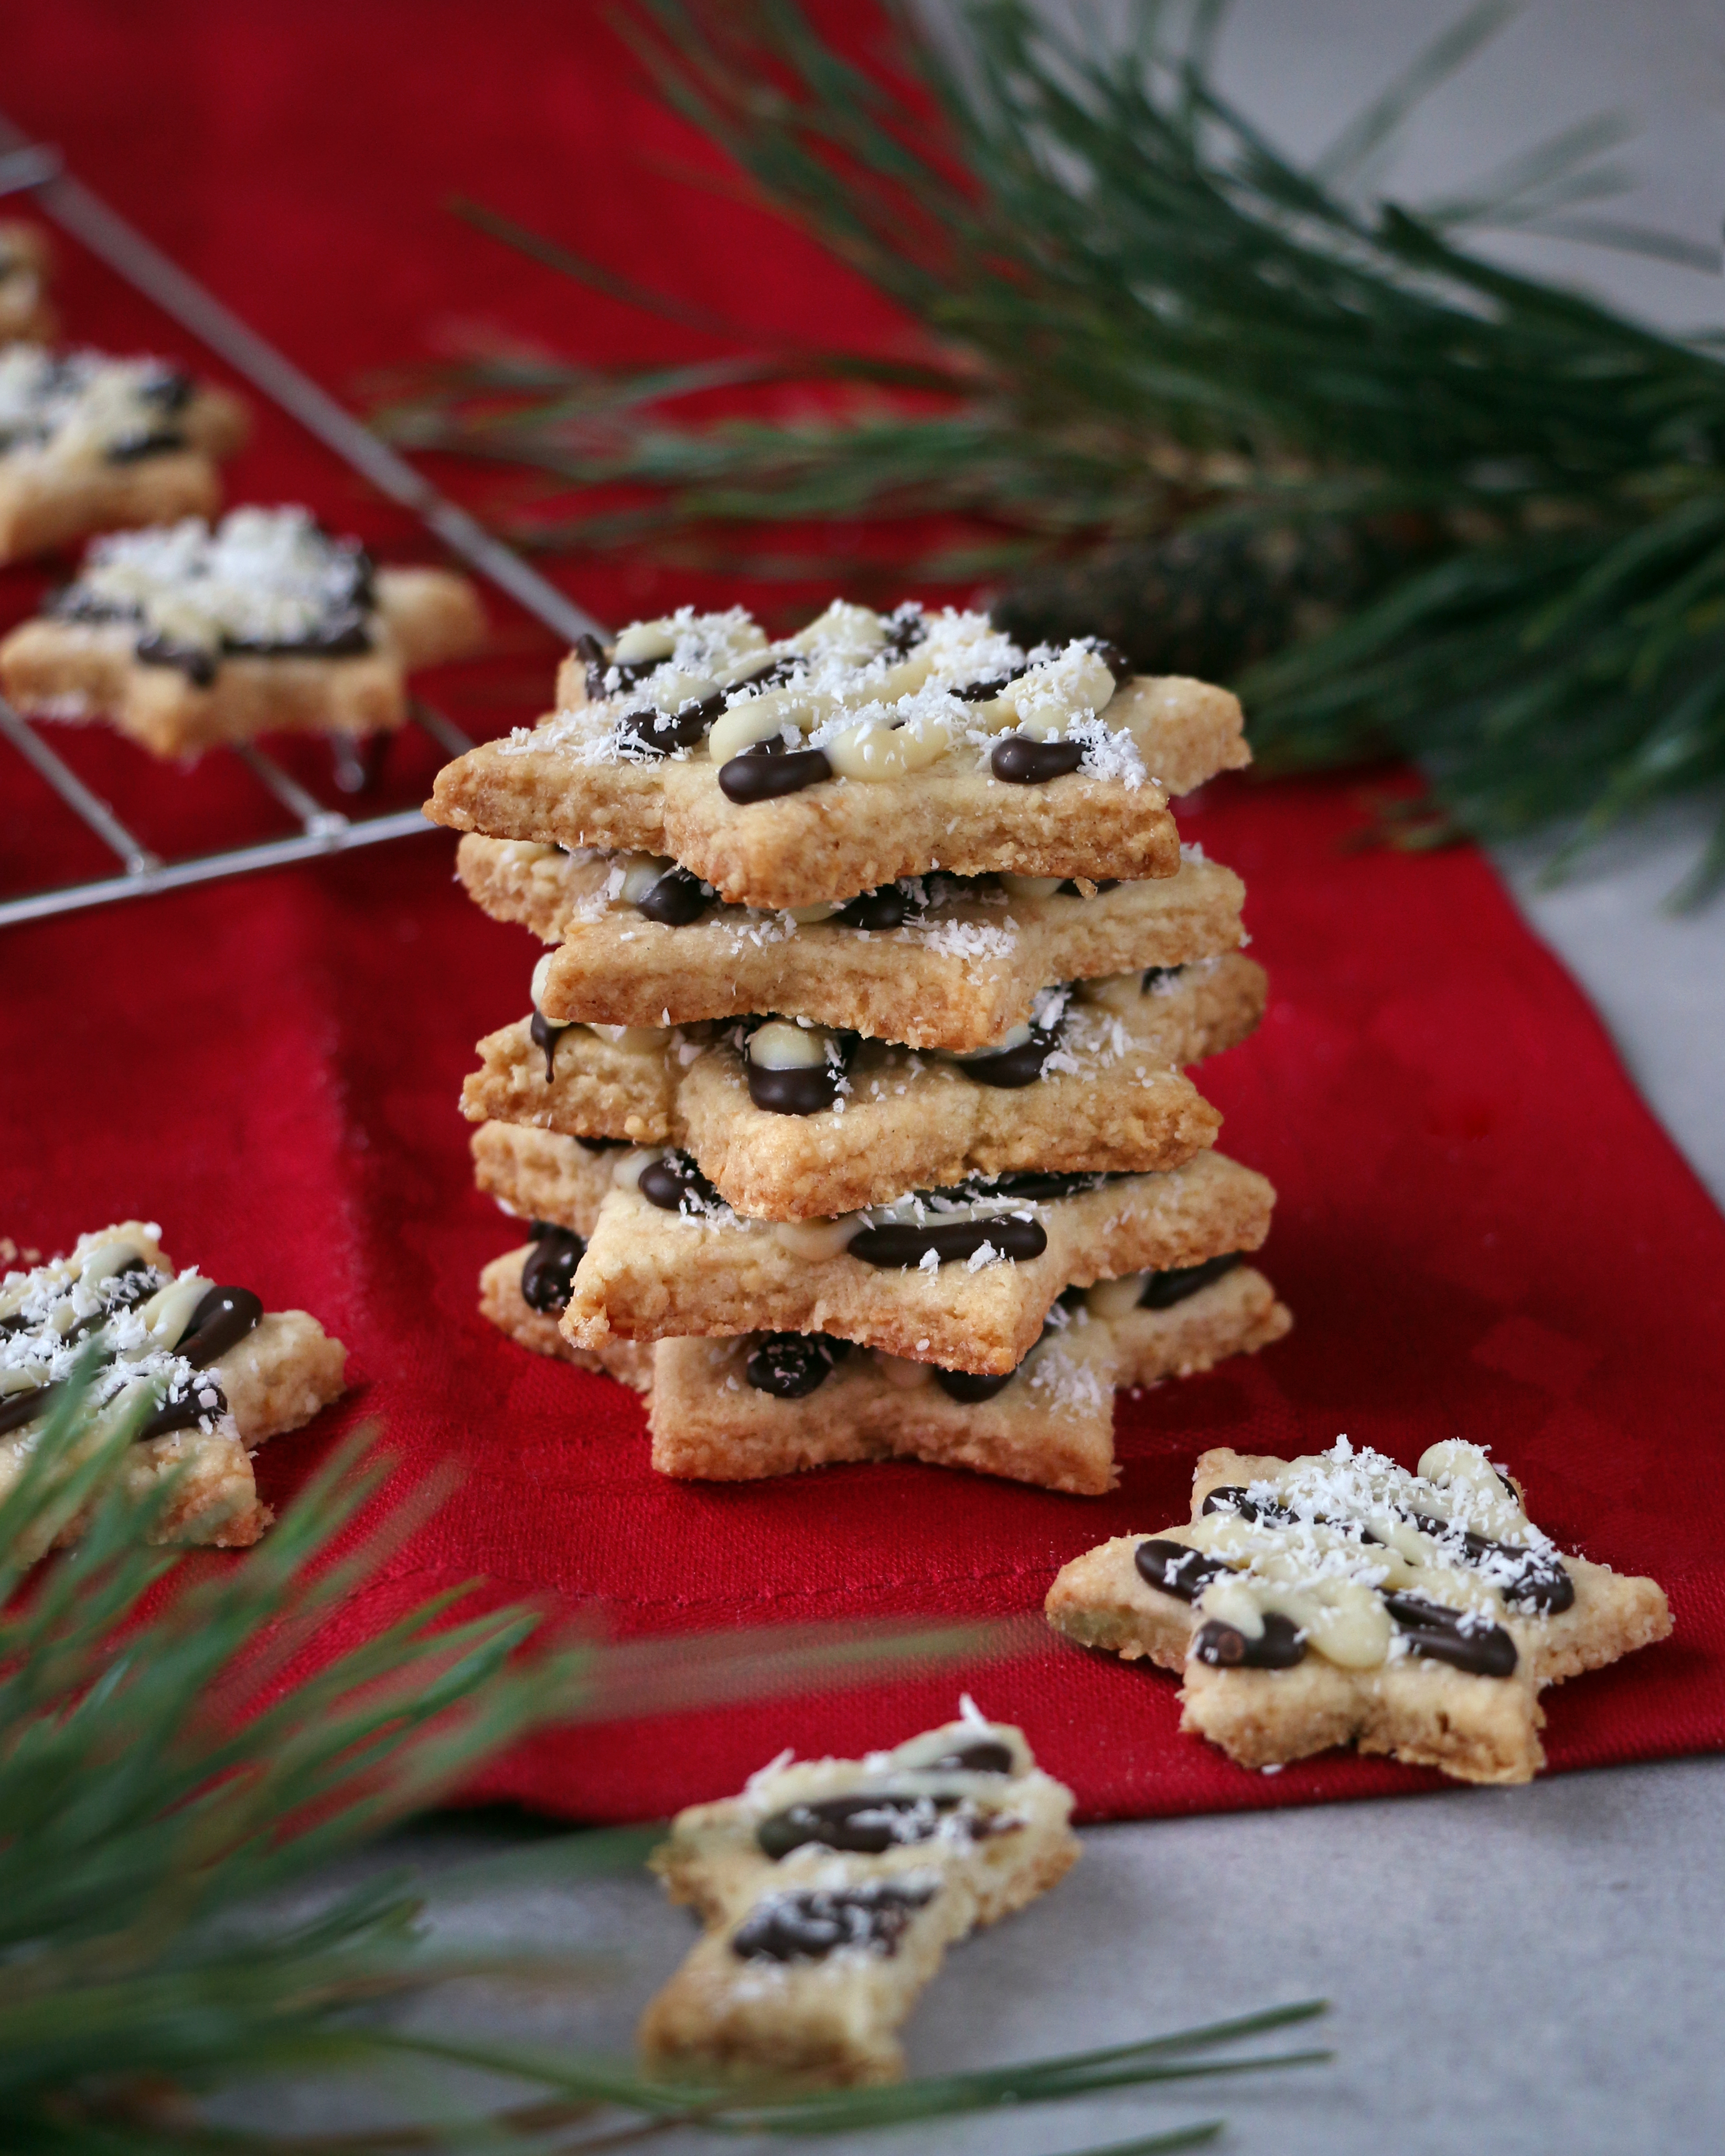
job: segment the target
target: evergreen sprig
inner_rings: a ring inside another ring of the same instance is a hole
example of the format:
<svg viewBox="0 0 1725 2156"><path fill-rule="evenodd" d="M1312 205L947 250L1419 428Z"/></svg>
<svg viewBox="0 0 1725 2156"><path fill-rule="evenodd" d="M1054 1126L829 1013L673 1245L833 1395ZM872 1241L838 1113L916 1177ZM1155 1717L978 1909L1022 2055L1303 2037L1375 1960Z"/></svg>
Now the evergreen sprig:
<svg viewBox="0 0 1725 2156"><path fill-rule="evenodd" d="M1414 844L1461 829L1497 836L1566 819L1579 843L1656 798L1712 788L1725 774L1725 364L1705 341L1660 335L1579 294L1495 266L1461 237L1485 226L1555 231L1717 267L1708 250L1606 220L1594 206L1617 186L1610 123L1572 127L1446 201L1413 208L1373 196L1387 150L1416 100L1472 54L1507 12L1491 3L1466 15L1308 167L1291 162L1217 90L1212 59L1221 6L1140 3L1124 42L1014 0L962 0L955 34L937 38L904 11L884 61L850 59L790 0L639 0L624 20L665 100L730 154L762 201L839 253L913 318L921 339L908 357L777 351L644 372L485 360L435 380L390 414L403 439L528 466L571 489L608 490L533 527L544 544L660 544L685 559L726 526L836 521L825 567L881 572L881 540L895 542L896 585L1052 562L1005 591L996 612L1036 634L1102 628L1153 667L1199 649L1245 695L1260 759L1272 767L1325 767L1397 749L1422 760L1437 801L1404 834ZM677 421L667 408L699 389L790 380L821 386L825 414ZM974 543L907 542L904 517L957 511L978 526ZM578 255L482 213L489 228L592 283L608 280ZM1725 878L1723 820L1688 895ZM723 538L707 551L738 566L818 569L820 556L750 564ZM630 286L626 297L676 314L680 302ZM1256 619L1230 599L1245 574Z"/></svg>
<svg viewBox="0 0 1725 2156"><path fill-rule="evenodd" d="M0 2143L9 2153L225 2151L241 2156L338 2156L369 2148L598 2149L671 2128L808 2135L1291 2064L1327 2055L1212 2052L1311 2016L1316 2002L1122 2048L834 2097L644 2082L627 2063L429 2035L392 2012L452 1978L567 1980L572 1968L517 1954L457 1954L439 1947L426 1923L427 1890L404 1871L331 1887L327 1866L451 1789L529 1728L860 1678L1000 1648L1000 1627L816 1629L622 1645L545 1636L539 1614L517 1607L463 1617L461 1591L430 1599L361 1645L325 1656L320 1635L421 1512L411 1505L337 1554L387 1476L361 1435L314 1474L265 1542L241 1558L163 1551L148 1540L173 1502L172 1481L134 1491L113 1471L157 1403L147 1397L117 1421L86 1407L100 1342L65 1388L0 1505ZM275 2075L385 2074L478 2068L527 2087L528 2100L475 2116L447 2089L385 2132L304 2135L219 2123L198 2099ZM639 1866L649 1834L572 1834L532 1852L534 1875L561 1881ZM492 1888L521 1866L520 1854L439 1873L433 1900ZM1214 2120L1129 2144L1141 2151L1194 2146L1217 2130ZM82 1539L39 1568L40 1554L78 1527Z"/></svg>

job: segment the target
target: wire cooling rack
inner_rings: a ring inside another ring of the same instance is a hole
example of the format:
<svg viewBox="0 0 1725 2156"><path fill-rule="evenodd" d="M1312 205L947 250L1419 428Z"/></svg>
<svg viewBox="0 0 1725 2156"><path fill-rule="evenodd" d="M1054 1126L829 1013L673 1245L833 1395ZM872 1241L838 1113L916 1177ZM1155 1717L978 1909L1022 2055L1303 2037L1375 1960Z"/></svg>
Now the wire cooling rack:
<svg viewBox="0 0 1725 2156"><path fill-rule="evenodd" d="M421 475L68 172L58 151L35 141L0 113L0 198L28 193L41 211L195 336L395 503L412 511L450 551L565 639L604 633L603 626ZM276 839L167 860L153 853L85 783L28 721L0 699L0 736L119 860L120 874L0 900L0 927L430 831L418 808L360 818L321 801L283 767L252 743L223 749L300 824L296 832ZM414 699L411 720L451 757L474 745L446 715ZM351 795L363 789L366 773L352 742L333 737L335 788Z"/></svg>

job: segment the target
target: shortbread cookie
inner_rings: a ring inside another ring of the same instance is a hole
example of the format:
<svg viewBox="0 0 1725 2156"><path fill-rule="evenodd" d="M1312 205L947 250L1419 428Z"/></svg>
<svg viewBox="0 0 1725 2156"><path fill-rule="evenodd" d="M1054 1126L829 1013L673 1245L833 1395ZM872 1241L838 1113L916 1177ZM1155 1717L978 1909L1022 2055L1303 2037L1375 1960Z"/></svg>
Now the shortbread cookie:
<svg viewBox="0 0 1725 2156"><path fill-rule="evenodd" d="M595 1349L612 1333L638 1338L739 1334L754 1331L831 1333L903 1358L989 1375L1013 1371L1036 1341L1049 1309L1065 1286L1144 1270L1186 1267L1224 1252L1257 1249L1267 1234L1275 1194L1266 1179L1211 1151L1168 1173L1114 1178L1028 1174L967 1183L830 1219L779 1224L742 1219L720 1201L685 1155L639 1149L618 1156L615 1185L599 1209L562 1325L575 1344ZM517 1213L557 1220L522 1147L508 1201ZM534 1147L555 1142L548 1133L519 1132Z"/></svg>
<svg viewBox="0 0 1725 2156"><path fill-rule="evenodd" d="M713 905L687 916L701 891L673 866L469 836L458 849L458 871L470 896L493 917L520 921L547 942L562 939L547 970L539 1005L551 1021L669 1026L777 1010L921 1049L963 1050L983 1047L1030 1017L1034 996L1047 984L1174 966L1233 951L1246 941L1240 917L1245 887L1233 873L1189 847L1175 876L1084 892L1050 879L932 876L907 880L837 909L827 901L807 919ZM678 926L661 918L667 896L677 901Z"/></svg>
<svg viewBox="0 0 1725 2156"><path fill-rule="evenodd" d="M1221 1116L1173 1066L1169 1050L1189 1056L1232 1045L1261 1008L1261 973L1249 958L1204 962L1143 990L1135 976L1127 1015L1055 992L1038 1000L1036 1024L1015 1029L995 1055L944 1057L779 1021L728 1029L716 1037L621 1029L621 1037L522 1020L478 1044L486 1065L465 1082L460 1106L467 1116L684 1146L730 1208L763 1220L803 1220L884 1203L902 1192L1035 1167L1084 1173L1175 1168L1216 1140ZM1203 976L1207 963L1242 968L1244 979L1217 982Z"/></svg>
<svg viewBox="0 0 1725 2156"><path fill-rule="evenodd" d="M1105 1004L1055 990L1037 999L1034 1024L1014 1029L996 1051L955 1059L778 1021L722 1030L553 1029L536 1015L479 1043L485 1065L464 1086L465 1115L685 1147L732 1208L756 1218L793 1220L858 1209L906 1191L1034 1167L1069 1172L1142 1172L1175 1167L1214 1141L1222 1118L1172 1065L1230 1046L1249 1031L1262 1006L1263 973L1251 961L1235 956L1131 983L1132 997Z"/></svg>
<svg viewBox="0 0 1725 2156"><path fill-rule="evenodd" d="M0 1285L0 1496L15 1483L62 1389L92 1334L101 1333L105 1351L88 1399L100 1428L134 1407L152 1382L162 1389L162 1400L129 1450L123 1471L127 1484L141 1493L176 1476L172 1499L153 1529L155 1541L235 1547L255 1543L272 1517L257 1496L249 1449L305 1423L342 1390L346 1350L303 1311L267 1313L249 1289L217 1286L193 1269L176 1275L153 1224L127 1222L83 1236L68 1258L7 1274ZM80 1518L60 1537L74 1541L85 1523Z"/></svg>
<svg viewBox="0 0 1725 2156"><path fill-rule="evenodd" d="M45 551L98 531L213 514L221 500L216 463L239 448L249 429L244 406L228 392L202 384L157 360L114 360L89 351L56 355L37 345L19 343L0 351L0 563Z"/></svg>
<svg viewBox="0 0 1725 2156"><path fill-rule="evenodd" d="M608 1340L596 1353L574 1347L560 1332L557 1319L567 1304L569 1284L585 1246L582 1237L547 1222L532 1222L534 1240L491 1260L480 1272L480 1314L524 1348L613 1377L641 1394L651 1391L655 1349L651 1343L620 1339Z"/></svg>
<svg viewBox="0 0 1725 2156"><path fill-rule="evenodd" d="M1114 1390L1204 1371L1236 1353L1254 1353L1285 1334L1292 1321L1263 1276L1231 1256L1183 1274L1156 1274L1069 1291L1050 1312L1042 1337L1010 1376L982 1378L897 1358L824 1336L757 1334L740 1339L661 1339L655 1351L652 1404L653 1466L670 1476L717 1481L754 1480L828 1465L901 1458L978 1471L1077 1495L1106 1494L1116 1481L1112 1440Z"/></svg>
<svg viewBox="0 0 1725 2156"><path fill-rule="evenodd" d="M967 1699L963 1719L860 1760L777 1761L752 1777L740 1797L682 1811L653 1861L673 1900L693 1906L707 1928L680 1970L646 2009L639 2030L645 2064L652 2072L843 2085L893 2080L904 2068L896 2033L954 1941L1020 1908L1060 1880L1081 1853L1070 1826L1071 1793L1037 1768L1020 1730L984 1720Z"/></svg>
<svg viewBox="0 0 1725 2156"><path fill-rule="evenodd" d="M552 1223L585 1240L592 1235L602 1204L612 1188L617 1165L632 1150L608 1140L584 1142L559 1134L501 1123L485 1123L474 1132L470 1142L476 1187L515 1218Z"/></svg>
<svg viewBox="0 0 1725 2156"><path fill-rule="evenodd" d="M557 710L536 726L471 751L440 773L427 814L465 832L671 856L734 903L779 909L847 896L942 867L965 875L1003 868L1039 876L1139 879L1173 874L1178 840L1167 799L1249 759L1235 699L1197 681L1134 678L1121 654L1091 640L1024 652L979 614L903 607L889 618L839 601L797 636L773 644L746 613L677 616L629 627L608 654L594 646L564 665Z"/></svg>
<svg viewBox="0 0 1725 2156"><path fill-rule="evenodd" d="M57 316L45 294L53 259L46 235L33 226L0 220L0 345L20 340L47 344L58 335Z"/></svg>
<svg viewBox="0 0 1725 2156"><path fill-rule="evenodd" d="M1049 1621L1071 1640L1184 1672L1183 1727L1208 1737L1244 1766L1262 1768L1348 1743L1478 1783L1524 1783L1542 1767L1540 1689L1666 1636L1672 1621L1659 1585L1561 1553L1527 1517L1520 1487L1495 1469L1482 1449L1456 1440L1428 1449L1414 1474L1343 1439L1328 1453L1288 1461L1212 1450L1197 1466L1191 1521L1153 1537L1121 1537L1068 1563L1047 1596Z"/></svg>
<svg viewBox="0 0 1725 2156"><path fill-rule="evenodd" d="M368 732L399 727L408 716L407 672L474 651L483 639L485 624L475 591L465 578L429 567L375 571L358 542L331 539L301 508L234 511L213 531L200 519L97 540L77 581L51 597L43 617L22 625L0 643L0 685L13 704L66 717L106 718L158 756L179 756L272 731Z"/></svg>

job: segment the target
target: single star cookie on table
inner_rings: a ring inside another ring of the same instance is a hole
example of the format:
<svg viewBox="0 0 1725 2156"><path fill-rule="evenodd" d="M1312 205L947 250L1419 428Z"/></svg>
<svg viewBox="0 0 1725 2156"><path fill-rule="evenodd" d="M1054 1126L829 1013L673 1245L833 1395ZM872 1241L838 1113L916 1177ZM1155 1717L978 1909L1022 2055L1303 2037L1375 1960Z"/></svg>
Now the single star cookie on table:
<svg viewBox="0 0 1725 2156"><path fill-rule="evenodd" d="M62 717L105 719L158 756L179 756L273 731L368 732L398 728L408 716L407 673L471 653L484 641L485 619L475 588L465 578L436 568L375 569L358 542L331 537L301 508L234 510L213 529L200 519L101 538L91 546L80 576L0 644L0 685L13 704Z"/></svg>
<svg viewBox="0 0 1725 2156"><path fill-rule="evenodd" d="M892 2081L904 2071L896 2033L955 1941L1019 1909L1060 1880L1081 1853L1070 1825L1071 1792L1037 1768L1020 1730L984 1720L967 1699L962 1719L861 1760L778 1758L752 1777L739 1797L683 1810L653 1861L673 1901L693 1906L706 1926L702 1938L644 2014L639 2035L645 2065L654 2073L846 2085Z"/></svg>
<svg viewBox="0 0 1725 2156"><path fill-rule="evenodd" d="M1525 1783L1543 1766L1541 1689L1667 1636L1672 1624L1660 1586L1561 1553L1527 1517L1521 1486L1498 1472L1482 1449L1458 1440L1430 1447L1414 1473L1342 1437L1328 1453L1285 1460L1214 1449L1197 1464L1191 1520L1153 1536L1118 1537L1068 1563L1056 1578L1045 1602L1050 1624L1070 1640L1182 1672L1183 1727L1207 1737L1243 1766L1264 1768L1348 1743L1479 1783Z"/></svg>
<svg viewBox="0 0 1725 2156"><path fill-rule="evenodd" d="M1133 1172L1175 1167L1214 1141L1222 1119L1176 1067L1232 1045L1251 1031L1263 1008L1264 974L1251 961L1233 955L1183 968L1044 992L1029 1022L991 1048L957 1058L779 1019L682 1029L552 1027L539 1012L480 1041L482 1067L465 1082L462 1110L471 1121L509 1121L578 1137L608 1137L683 1147L732 1209L758 1218L814 1218L886 1202L903 1191L1020 1169Z"/></svg>
<svg viewBox="0 0 1725 2156"><path fill-rule="evenodd" d="M1240 917L1245 890L1239 877L1189 845L1173 877L1083 887L1071 880L988 875L967 878L941 873L906 879L862 895L778 912L724 905L675 863L468 835L458 846L458 873L470 896L492 917L521 923L557 948L545 969L540 1005L548 1021L668 1026L777 1010L916 1047L959 1051L983 1047L1030 1018L1034 998L1048 984L1175 966L1235 951L1247 941Z"/></svg>
<svg viewBox="0 0 1725 2156"><path fill-rule="evenodd" d="M88 1342L100 1338L102 1351L87 1400L100 1428L111 1425L157 1384L162 1399L127 1450L119 1472L135 1491L167 1491L166 1507L152 1523L152 1541L239 1548L257 1541L272 1517L258 1497L249 1451L269 1439L302 1426L343 1390L346 1349L304 1311L268 1312L249 1289L218 1285L192 1269L178 1274L161 1248L159 1227L132 1220L83 1235L68 1257L8 1273L0 1281L0 1496L14 1485ZM59 1537L74 1541L85 1523L80 1517Z"/></svg>
<svg viewBox="0 0 1725 2156"><path fill-rule="evenodd" d="M32 343L0 347L0 564L48 551L100 531L214 514L222 497L217 464L242 447L249 427L246 409L239 398L152 358L119 360L86 350L59 354Z"/></svg>
<svg viewBox="0 0 1725 2156"><path fill-rule="evenodd" d="M1167 799L1250 759L1235 698L1193 680L1137 679L1119 654L1092 639L1024 651L981 615L903 606L889 617L839 601L795 636L773 643L743 609L630 624L607 652L593 644L564 664L557 711L533 727L471 751L440 772L427 812L435 821L493 836L667 855L734 903L780 910L858 893L938 868L1094 879L1169 876L1178 865L1178 839Z"/></svg>

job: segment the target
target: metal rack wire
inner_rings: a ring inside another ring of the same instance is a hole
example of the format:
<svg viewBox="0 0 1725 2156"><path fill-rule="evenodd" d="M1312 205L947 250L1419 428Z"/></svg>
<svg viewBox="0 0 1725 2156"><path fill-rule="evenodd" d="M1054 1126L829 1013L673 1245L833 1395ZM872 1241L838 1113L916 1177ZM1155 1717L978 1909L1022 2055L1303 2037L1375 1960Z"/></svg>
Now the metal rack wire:
<svg viewBox="0 0 1725 2156"><path fill-rule="evenodd" d="M0 197L27 192L46 215L203 343L392 501L410 511L456 556L565 639L605 633L599 624L420 474L69 173L56 149L39 144L0 113ZM121 863L121 874L0 900L0 927L429 831L418 808L359 818L321 801L264 752L249 743L225 750L300 824L298 831L280 839L166 861L145 846L24 718L0 700L0 734ZM419 699L412 701L411 720L451 757L474 745L459 726ZM352 743L335 737L337 788L358 792L365 778Z"/></svg>

